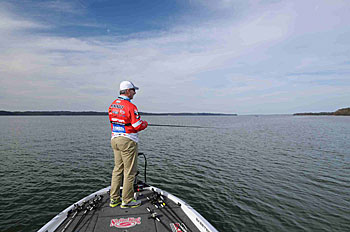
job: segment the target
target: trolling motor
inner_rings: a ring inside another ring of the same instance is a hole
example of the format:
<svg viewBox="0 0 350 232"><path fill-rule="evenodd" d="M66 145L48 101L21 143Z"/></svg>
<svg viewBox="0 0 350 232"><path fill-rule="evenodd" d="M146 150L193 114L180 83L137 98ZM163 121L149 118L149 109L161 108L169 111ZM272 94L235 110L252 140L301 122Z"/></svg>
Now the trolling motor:
<svg viewBox="0 0 350 232"><path fill-rule="evenodd" d="M135 177L134 186L134 190L135 192L139 192L143 190L144 187L147 187L147 179L146 175L147 169L147 159L144 153L138 153L138 156L142 155L144 158L144 182L140 180L137 179L137 177L140 172L138 170L136 175Z"/></svg>

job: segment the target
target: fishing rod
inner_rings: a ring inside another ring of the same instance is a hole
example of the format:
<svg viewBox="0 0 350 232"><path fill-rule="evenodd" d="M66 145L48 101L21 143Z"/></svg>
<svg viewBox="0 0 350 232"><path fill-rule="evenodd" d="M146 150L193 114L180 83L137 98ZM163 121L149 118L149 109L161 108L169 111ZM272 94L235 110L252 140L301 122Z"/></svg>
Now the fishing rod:
<svg viewBox="0 0 350 232"><path fill-rule="evenodd" d="M196 126L184 125L177 125L161 124L148 124L148 126L152 126L163 127L172 127L187 128L214 128L212 127Z"/></svg>
<svg viewBox="0 0 350 232"><path fill-rule="evenodd" d="M183 221L178 215L172 208L172 207L165 202L165 200L161 194L152 189L153 193L154 191L153 199L147 197L148 200L151 200L151 202L156 208L161 210L164 209L168 212L166 214L164 213L169 219L170 221L174 221L167 215L168 213L170 215L176 220L180 222L181 223L178 223L181 228L180 229L185 232L190 231L192 232L192 230L186 226L186 225ZM182 206L180 205L182 204L178 203L179 206ZM175 227L176 226L175 224L177 223L174 223Z"/></svg>
<svg viewBox="0 0 350 232"><path fill-rule="evenodd" d="M147 210L151 215L149 218L151 218L157 221L163 225L169 232L173 232L174 231L170 230L166 224L160 220L160 218L157 213L152 210L148 207L146 208Z"/></svg>
<svg viewBox="0 0 350 232"><path fill-rule="evenodd" d="M99 195L97 197L97 194L93 200L89 202L89 204L85 209L84 213L83 214L75 226L72 231L74 232L78 227L85 217L89 211L91 211L97 208L98 205L101 200L102 200L103 196Z"/></svg>
<svg viewBox="0 0 350 232"><path fill-rule="evenodd" d="M170 205L166 203L164 198L160 193L159 195L160 201L159 201L161 204L161 206L170 212L171 211L173 215L174 216L176 216L173 218L177 218L181 223L184 227L190 231L193 231L189 228L188 228L184 222L178 214L174 211ZM180 203L176 204L181 207L181 204Z"/></svg>
<svg viewBox="0 0 350 232"><path fill-rule="evenodd" d="M155 208L160 210L161 212L162 210L159 205L155 196L155 193L152 197L148 197L147 195L147 200L152 204L153 204ZM164 215L166 215L171 222L173 220L169 217L170 216L164 213Z"/></svg>
<svg viewBox="0 0 350 232"><path fill-rule="evenodd" d="M187 227L184 225L179 224L181 223L176 222L177 218L174 217L169 211L165 209L166 211L167 212L162 211L164 210L164 206L161 206L159 202L158 196L155 194L151 197L153 198L147 197L147 199L155 208L160 210L169 220L169 221L174 223L172 224L176 227L179 227L175 224L178 224L182 232L187 232ZM170 214L171 216L171 217L169 216ZM172 219L175 219L175 222L174 220Z"/></svg>
<svg viewBox="0 0 350 232"><path fill-rule="evenodd" d="M83 209L84 205L88 202L84 201L81 205L75 204L73 209L68 212L68 215L72 214L74 212L73 216L71 218L62 230L61 232L64 232L69 226L75 218L79 212Z"/></svg>
<svg viewBox="0 0 350 232"><path fill-rule="evenodd" d="M95 199L96 197L98 198L93 201L95 201L95 205L92 206L96 208L94 208L89 211L93 210L92 214L90 216L82 226L83 227L85 226L88 221L88 223L86 227L87 228L88 228L92 220L91 220L95 214L98 208L102 205L108 201L108 199L100 205L99 205L102 201L103 197L102 195L96 196L98 195L95 195ZM76 232L80 232L79 230Z"/></svg>

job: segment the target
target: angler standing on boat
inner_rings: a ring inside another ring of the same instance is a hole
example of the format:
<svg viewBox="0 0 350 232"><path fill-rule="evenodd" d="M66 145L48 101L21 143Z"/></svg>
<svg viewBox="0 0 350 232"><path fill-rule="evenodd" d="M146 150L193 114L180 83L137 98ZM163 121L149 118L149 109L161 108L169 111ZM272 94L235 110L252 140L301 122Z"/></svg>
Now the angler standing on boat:
<svg viewBox="0 0 350 232"><path fill-rule="evenodd" d="M138 132L145 129L149 124L141 119L137 108L131 101L139 88L129 81L122 81L120 84L120 95L117 99L113 101L108 110L112 133L111 145L114 152L114 158L115 164L112 175L110 197L110 206L115 207L121 204L121 208L133 208L141 205L141 201L134 199L134 192L133 185L137 170L138 142ZM120 188L123 174L124 172L124 178L122 194L122 201L120 197Z"/></svg>

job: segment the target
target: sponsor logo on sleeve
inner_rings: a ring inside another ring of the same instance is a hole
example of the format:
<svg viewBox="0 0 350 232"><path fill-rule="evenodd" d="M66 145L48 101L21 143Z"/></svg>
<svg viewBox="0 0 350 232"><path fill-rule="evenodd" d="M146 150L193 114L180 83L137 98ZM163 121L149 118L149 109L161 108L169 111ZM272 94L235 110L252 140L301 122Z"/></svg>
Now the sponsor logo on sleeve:
<svg viewBox="0 0 350 232"><path fill-rule="evenodd" d="M136 218L132 217L128 217L130 218L123 218L117 219L119 218L113 219L111 219L110 227L124 228L128 228L136 226L137 224L141 224L141 217Z"/></svg>
<svg viewBox="0 0 350 232"><path fill-rule="evenodd" d="M134 110L134 114L136 115L136 119L139 119L140 117L139 112L136 110Z"/></svg>

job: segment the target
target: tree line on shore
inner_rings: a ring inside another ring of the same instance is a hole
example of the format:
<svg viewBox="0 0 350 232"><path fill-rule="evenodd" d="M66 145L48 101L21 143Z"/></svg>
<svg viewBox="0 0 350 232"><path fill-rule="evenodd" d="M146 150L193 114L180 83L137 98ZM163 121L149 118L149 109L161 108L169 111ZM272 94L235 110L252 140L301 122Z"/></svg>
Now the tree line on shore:
<svg viewBox="0 0 350 232"><path fill-rule="evenodd" d="M8 111L0 110L0 116L59 116L63 115L70 116L89 116L108 115L108 112L85 111ZM141 115L158 116L237 116L237 114L233 114L211 113L154 113L140 112ZM318 115L323 116L321 115L338 116L350 116L350 107L348 108L343 108L338 110L334 112L314 112L298 113L292 114L296 116Z"/></svg>
<svg viewBox="0 0 350 232"><path fill-rule="evenodd" d="M297 116L314 115L322 115L339 116L350 116L350 108L343 108L341 109L336 110L338 111L332 112L326 112L310 113L312 112L304 113L298 113L292 114Z"/></svg>

